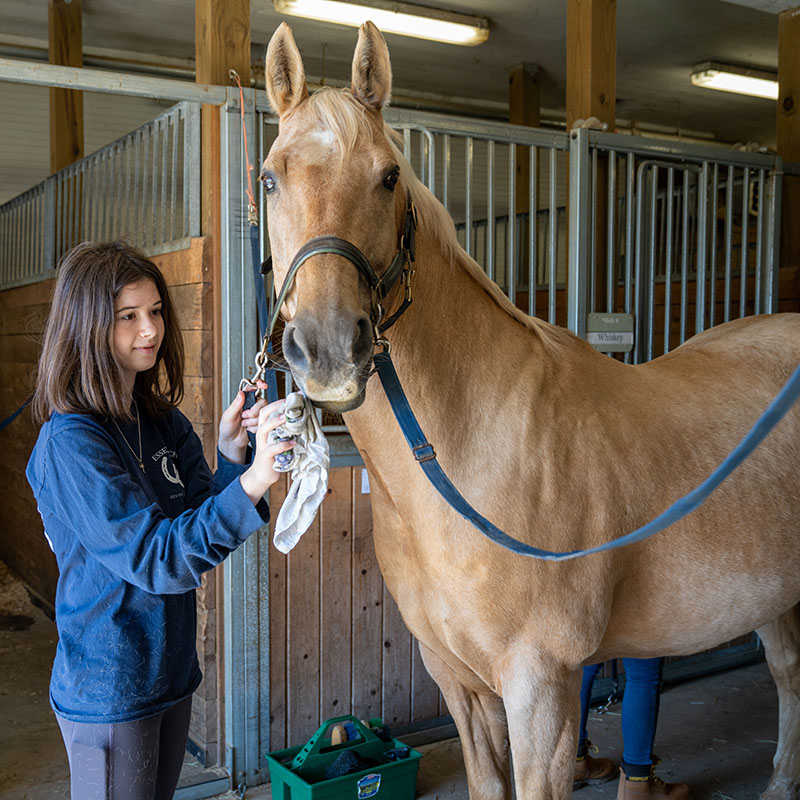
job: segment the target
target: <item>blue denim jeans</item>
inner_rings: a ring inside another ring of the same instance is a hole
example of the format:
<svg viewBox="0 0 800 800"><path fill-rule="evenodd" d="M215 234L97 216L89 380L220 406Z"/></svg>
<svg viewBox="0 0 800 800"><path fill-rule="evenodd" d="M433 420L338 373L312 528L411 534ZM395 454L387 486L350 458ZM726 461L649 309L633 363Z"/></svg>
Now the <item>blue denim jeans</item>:
<svg viewBox="0 0 800 800"><path fill-rule="evenodd" d="M652 751L657 722L664 658L623 658L626 680L622 708L623 761L628 765L651 765L653 761ZM585 755L587 735L586 729L592 685L601 665L584 666L581 691L581 713L578 756Z"/></svg>

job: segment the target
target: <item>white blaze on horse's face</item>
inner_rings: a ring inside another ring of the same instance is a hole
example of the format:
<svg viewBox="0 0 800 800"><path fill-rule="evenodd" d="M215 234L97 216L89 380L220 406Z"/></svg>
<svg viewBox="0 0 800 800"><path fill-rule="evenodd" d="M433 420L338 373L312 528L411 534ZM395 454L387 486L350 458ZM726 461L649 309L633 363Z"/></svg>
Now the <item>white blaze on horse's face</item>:
<svg viewBox="0 0 800 800"><path fill-rule="evenodd" d="M354 245L368 258L377 274L382 274L397 253L399 227L405 210L405 191L396 187L398 171L396 156L383 131L381 109L388 100L392 83L387 48L378 30L369 22L361 28L354 58L351 91L322 90L309 98L300 54L285 22L272 37L266 58L266 83L270 102L280 118L280 130L260 173L267 193L270 241L277 288L282 286L295 254L309 240L322 236L338 237ZM283 352L299 385L316 405L334 411L347 411L362 404L373 353L370 289L352 263L339 255L321 252L310 257L299 269L282 311L287 321L283 339Z"/></svg>

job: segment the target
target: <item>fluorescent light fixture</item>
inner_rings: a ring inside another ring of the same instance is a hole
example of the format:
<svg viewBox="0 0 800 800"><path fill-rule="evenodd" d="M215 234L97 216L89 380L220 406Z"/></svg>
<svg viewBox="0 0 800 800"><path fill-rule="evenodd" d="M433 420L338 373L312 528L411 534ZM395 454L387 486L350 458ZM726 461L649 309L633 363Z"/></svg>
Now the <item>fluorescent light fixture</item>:
<svg viewBox="0 0 800 800"><path fill-rule="evenodd" d="M358 2L350 0L273 0L274 9L279 13L346 25L357 26L370 19L381 31L442 42L470 46L477 45L487 40L489 32L488 20L482 18L390 0L373 0Z"/></svg>
<svg viewBox="0 0 800 800"><path fill-rule="evenodd" d="M691 82L697 86L776 100L778 96L778 83L776 74L767 71L709 61L697 66L691 74Z"/></svg>

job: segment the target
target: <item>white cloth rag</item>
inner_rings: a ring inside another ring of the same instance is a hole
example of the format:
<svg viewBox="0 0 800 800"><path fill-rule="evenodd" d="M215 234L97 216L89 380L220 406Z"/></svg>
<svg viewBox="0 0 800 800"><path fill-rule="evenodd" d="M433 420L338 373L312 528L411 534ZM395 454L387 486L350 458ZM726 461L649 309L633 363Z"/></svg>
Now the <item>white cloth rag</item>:
<svg viewBox="0 0 800 800"><path fill-rule="evenodd" d="M311 524L327 492L329 463L329 446L311 402L301 392L293 392L288 395L280 413L286 414L286 420L268 435L269 443L295 438L296 443L293 449L275 457L275 470L283 472L290 472L291 482L289 490L277 516L273 541L279 551L287 553L293 548Z"/></svg>

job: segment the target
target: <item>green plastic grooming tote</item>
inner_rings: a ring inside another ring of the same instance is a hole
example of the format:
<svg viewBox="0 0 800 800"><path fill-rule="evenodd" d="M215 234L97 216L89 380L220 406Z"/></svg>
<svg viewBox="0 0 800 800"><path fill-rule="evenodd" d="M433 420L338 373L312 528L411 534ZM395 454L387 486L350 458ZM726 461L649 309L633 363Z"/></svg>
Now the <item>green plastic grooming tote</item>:
<svg viewBox="0 0 800 800"><path fill-rule="evenodd" d="M420 754L396 739L385 742L355 717L349 715L326 720L305 745L272 752L266 755L269 768L272 788L272 800L366 800L373 797L379 800L413 800ZM326 778L325 771L343 752L348 750L370 765L365 769L338 777ZM333 745L328 732L331 726L353 723L347 728L357 730L357 738Z"/></svg>

